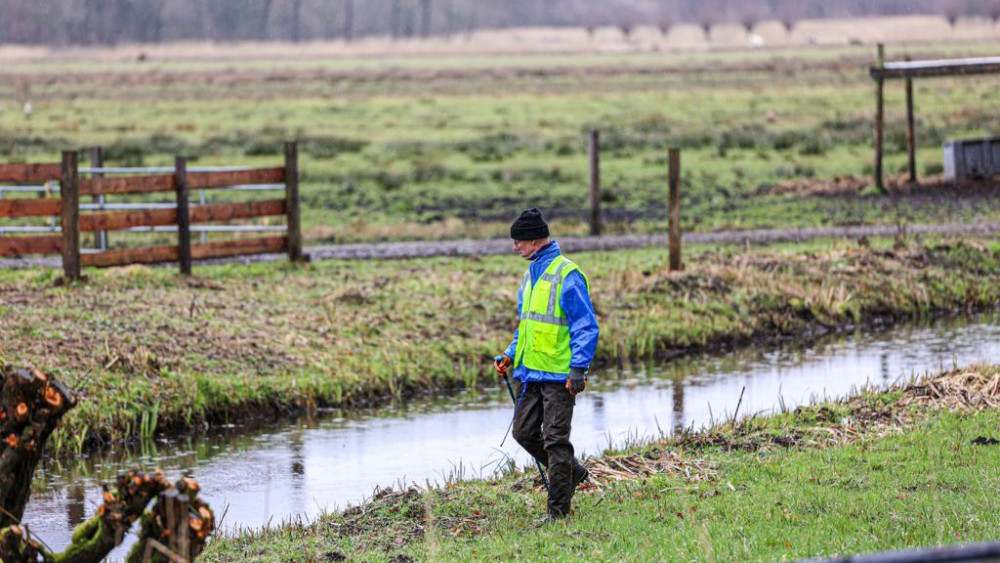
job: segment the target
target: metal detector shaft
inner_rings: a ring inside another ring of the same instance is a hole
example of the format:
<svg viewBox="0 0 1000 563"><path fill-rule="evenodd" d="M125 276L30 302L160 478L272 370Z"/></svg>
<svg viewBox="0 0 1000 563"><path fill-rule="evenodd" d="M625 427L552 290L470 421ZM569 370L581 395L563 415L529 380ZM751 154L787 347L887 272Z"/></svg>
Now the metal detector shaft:
<svg viewBox="0 0 1000 563"><path fill-rule="evenodd" d="M532 456L538 470L544 486L547 492L549 491L549 485L542 465L537 459ZM516 410L517 406L517 402L510 382L508 377L504 372L503 377L509 393Z"/></svg>

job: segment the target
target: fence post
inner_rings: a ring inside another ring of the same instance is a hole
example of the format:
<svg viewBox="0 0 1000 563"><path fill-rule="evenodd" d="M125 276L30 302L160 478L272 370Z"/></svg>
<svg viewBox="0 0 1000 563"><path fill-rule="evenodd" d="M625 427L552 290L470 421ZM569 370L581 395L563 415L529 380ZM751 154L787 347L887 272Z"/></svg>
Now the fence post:
<svg viewBox="0 0 1000 563"><path fill-rule="evenodd" d="M298 176L298 158L297 145L295 141L290 141L285 143L285 185L287 226L288 254L291 261L303 261L301 225L301 218Z"/></svg>
<svg viewBox="0 0 1000 563"><path fill-rule="evenodd" d="M177 208L178 242L180 271L182 275L191 275L192 271L191 256L191 245L189 211L189 190L185 157L177 156L175 160L175 185Z"/></svg>
<svg viewBox="0 0 1000 563"><path fill-rule="evenodd" d="M680 220L680 148L670 148L669 153L668 175L669 189L669 271L678 271L682 270L682 261L681 257L682 247Z"/></svg>
<svg viewBox="0 0 1000 563"><path fill-rule="evenodd" d="M913 183L917 182L916 161L916 137L915 126L914 103L914 87L912 78L907 78L905 83L906 99L907 121L907 142L908 162L909 182ZM909 61L911 57L907 56L905 60Z"/></svg>
<svg viewBox="0 0 1000 563"><path fill-rule="evenodd" d="M61 197L62 209L61 217L63 241L63 260L64 276L67 281L80 280L81 274L79 216L79 180L78 155L76 151L63 151L62 156L60 193Z"/></svg>
<svg viewBox="0 0 1000 563"><path fill-rule="evenodd" d="M589 136L589 158L590 180L590 232L591 236L600 236L602 228L601 222L600 199L600 153L599 132L596 130L591 130Z"/></svg>
<svg viewBox="0 0 1000 563"><path fill-rule="evenodd" d="M883 168L884 126L884 79L881 72L884 68L885 59L884 48L884 44L878 44L877 66L879 73L876 79L876 102L875 133L875 158L874 169L875 183L877 188L884 193L885 191Z"/></svg>
<svg viewBox="0 0 1000 563"><path fill-rule="evenodd" d="M104 164L103 157L103 151L100 146L90 147L89 154L90 167L95 168L103 168ZM95 246L101 250L107 250L108 246L108 235L107 231L98 231L94 233L95 235ZM101 205L101 210L103 210L103 204L106 202L104 194L92 196L92 202ZM99 178L104 177L104 173L92 173L91 178Z"/></svg>

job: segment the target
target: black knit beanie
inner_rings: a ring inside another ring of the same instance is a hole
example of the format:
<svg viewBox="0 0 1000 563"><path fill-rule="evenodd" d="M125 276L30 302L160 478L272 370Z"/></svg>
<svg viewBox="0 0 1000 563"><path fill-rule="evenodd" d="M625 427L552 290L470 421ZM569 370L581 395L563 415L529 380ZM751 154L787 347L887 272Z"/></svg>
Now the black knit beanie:
<svg viewBox="0 0 1000 563"><path fill-rule="evenodd" d="M537 208L531 208L523 212L512 224L510 230L510 235L513 240L534 240L549 237L549 231L547 223L543 220L541 210Z"/></svg>

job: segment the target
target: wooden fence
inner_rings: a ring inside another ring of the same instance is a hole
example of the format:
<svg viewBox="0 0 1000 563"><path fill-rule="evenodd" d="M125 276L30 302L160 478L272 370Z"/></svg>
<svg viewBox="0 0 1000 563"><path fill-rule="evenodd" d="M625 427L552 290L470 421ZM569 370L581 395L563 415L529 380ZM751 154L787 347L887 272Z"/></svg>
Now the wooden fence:
<svg viewBox="0 0 1000 563"><path fill-rule="evenodd" d="M0 165L0 183L37 183L60 182L59 197L5 199L0 201L0 219L10 219L57 216L61 218L62 234L15 236L0 236L0 256L61 254L65 276L69 280L79 279L84 266L105 267L178 261L182 273L191 274L191 260L268 253L287 252L290 259L297 262L303 259L298 181L298 157L296 143L290 142L285 145L285 165L281 167L211 172L188 172L185 158L177 157L173 174L80 179L77 151L63 152L61 163ZM81 232L102 232L143 227L168 226L177 225L178 245L115 249L91 253L80 253L80 236ZM257 237L191 244L191 224L254 218L285 215L288 230L281 236ZM190 206L189 190L223 188L240 185L284 183L284 197L280 199L232 203L218 203ZM175 192L177 208L80 212L80 196L91 196L163 193Z"/></svg>

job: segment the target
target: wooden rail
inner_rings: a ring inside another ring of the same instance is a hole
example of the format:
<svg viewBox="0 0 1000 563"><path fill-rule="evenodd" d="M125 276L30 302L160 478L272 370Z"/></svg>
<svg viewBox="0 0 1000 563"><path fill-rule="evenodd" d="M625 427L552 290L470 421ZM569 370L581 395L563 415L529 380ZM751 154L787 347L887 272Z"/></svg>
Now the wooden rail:
<svg viewBox="0 0 1000 563"><path fill-rule="evenodd" d="M86 232L122 230L141 226L165 226L177 224L177 209L143 209L139 210L95 212L81 215L81 231ZM263 201L219 204L211 204L190 208L190 223L200 223L285 215L285 200L265 200Z"/></svg>
<svg viewBox="0 0 1000 563"><path fill-rule="evenodd" d="M254 254L283 252L287 250L287 236L279 237L260 237L191 245L191 259L203 259L227 257ZM178 245L114 250L82 255L83 266L109 267L133 264L149 264L165 262L174 262L180 260L180 251Z"/></svg>
<svg viewBox="0 0 1000 563"><path fill-rule="evenodd" d="M62 254L66 279L79 279L81 266L104 267L179 261L184 274L190 273L190 261L194 260L286 251L294 261L303 260L298 187L298 156L296 144L290 141L285 147L285 165L281 167L212 172L187 172L186 160L178 156L174 174L121 177L96 177L80 179L76 150L64 153L62 164L0 164L0 183L25 183L60 182L60 197L0 199L0 218L61 217L62 233L39 236L0 236L0 256L39 254ZM120 249L94 253L81 253L79 247L80 233L116 231L140 227L152 227L178 225L178 245ZM255 237L191 245L191 224L258 218L268 216L286 216L288 230L283 236ZM246 202L189 205L189 191L255 184L285 184L284 198ZM174 192L177 203L176 208L80 212L79 197L161 193Z"/></svg>
<svg viewBox="0 0 1000 563"><path fill-rule="evenodd" d="M4 164L0 165L0 183L42 183L61 179L61 164Z"/></svg>
<svg viewBox="0 0 1000 563"><path fill-rule="evenodd" d="M62 237L59 233L54 235L30 236L0 237L0 256L15 256L37 254L54 254L61 253L62 249Z"/></svg>
<svg viewBox="0 0 1000 563"><path fill-rule="evenodd" d="M59 215L61 213L62 203L60 199L48 198L42 199L10 199L0 200L0 218L43 217Z"/></svg>

